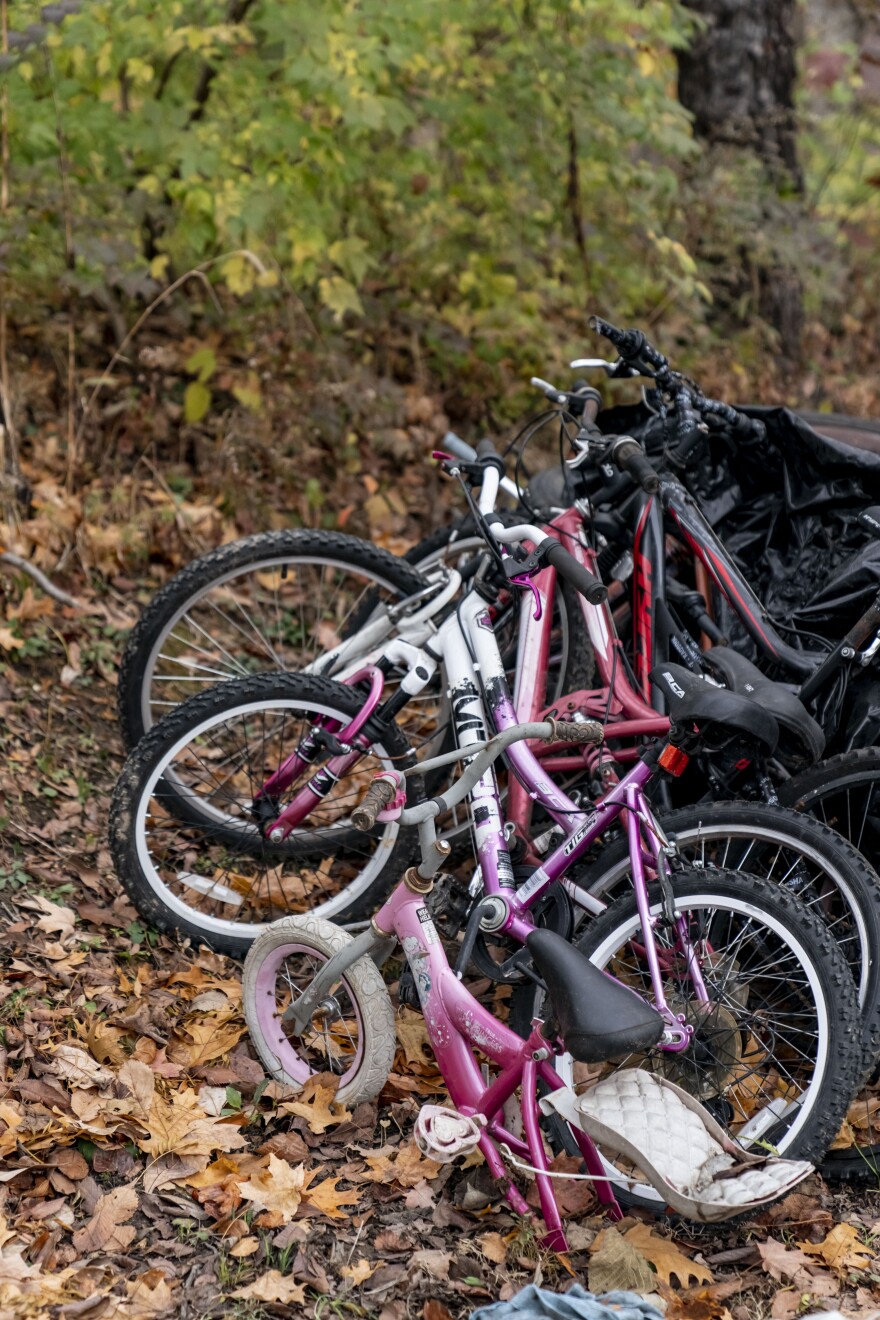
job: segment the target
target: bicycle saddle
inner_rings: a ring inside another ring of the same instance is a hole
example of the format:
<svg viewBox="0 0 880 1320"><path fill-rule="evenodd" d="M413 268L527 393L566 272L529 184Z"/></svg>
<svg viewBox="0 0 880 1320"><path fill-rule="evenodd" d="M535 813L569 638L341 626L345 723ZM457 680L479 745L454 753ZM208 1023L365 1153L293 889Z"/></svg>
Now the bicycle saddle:
<svg viewBox="0 0 880 1320"><path fill-rule="evenodd" d="M646 1050L659 1041L664 1029L663 1017L637 994L593 965L586 956L557 933L548 929L538 929L526 937L526 946L547 988L556 1025L567 1050L578 1061L588 1063L602 1062L618 1055Z"/></svg>
<svg viewBox="0 0 880 1320"><path fill-rule="evenodd" d="M770 754L775 750L779 739L779 727L773 715L751 698L715 686L702 677L679 665L663 664L650 671L650 680L665 694L669 702L671 718L677 723L694 723L702 734L710 724L736 731L759 744L765 753Z"/></svg>
<svg viewBox="0 0 880 1320"><path fill-rule="evenodd" d="M799 751L806 754L811 763L820 759L825 749L826 740L822 729L810 715L796 694L781 684L768 679L751 661L730 647L714 646L704 652L703 659L711 671L721 679L730 690L753 699L774 717L781 729L791 736Z"/></svg>

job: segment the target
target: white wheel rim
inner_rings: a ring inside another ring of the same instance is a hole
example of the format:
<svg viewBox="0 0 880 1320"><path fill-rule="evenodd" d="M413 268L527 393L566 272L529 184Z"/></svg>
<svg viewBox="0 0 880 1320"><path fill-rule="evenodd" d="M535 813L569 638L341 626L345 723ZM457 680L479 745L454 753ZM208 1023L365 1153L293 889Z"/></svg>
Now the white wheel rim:
<svg viewBox="0 0 880 1320"><path fill-rule="evenodd" d="M686 900L687 908L711 905L715 910L736 912L752 917L776 933L797 956L811 989L816 1009L817 1031L817 1062L808 1086L802 1094L802 1102L796 1119L786 1131L780 1154L786 1150L808 1120L813 1110L813 1097L826 1070L829 1047L829 1023L824 998L815 969L797 937L772 915L740 899L710 893L688 894ZM622 921L589 956L591 962L601 968L633 931L640 930L639 914L633 913L632 917ZM606 1172L622 1191L660 1206L665 1204L663 1197L651 1185L641 1184L631 1186L614 1164L599 1153ZM554 1066L563 1082L570 1087L573 1083L573 1060L569 1054L557 1056ZM662 901L651 905L651 916L658 916L662 911Z"/></svg>
<svg viewBox="0 0 880 1320"><path fill-rule="evenodd" d="M234 716L251 714L263 710L305 710L301 700L280 698L270 702L254 701L208 717L179 738L155 766L138 801L134 830L137 858L143 874L166 908L181 919L200 926L207 934L255 939L269 923L241 922L204 914L189 906L168 887L155 868L148 846L147 818L150 803L157 784L170 762L195 738ZM371 859L354 880L337 895L313 907L310 911L328 918L363 894L383 870L399 834L399 821L388 822ZM323 703L309 703L308 716L324 715L339 718L339 711ZM374 745L370 753L387 768L392 768L391 762L381 745Z"/></svg>

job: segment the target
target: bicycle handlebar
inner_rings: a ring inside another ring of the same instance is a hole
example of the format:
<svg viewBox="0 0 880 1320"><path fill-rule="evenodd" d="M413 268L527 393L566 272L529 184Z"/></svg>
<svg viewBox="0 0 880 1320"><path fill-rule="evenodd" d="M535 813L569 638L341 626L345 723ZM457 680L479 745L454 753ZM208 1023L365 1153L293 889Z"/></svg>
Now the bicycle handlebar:
<svg viewBox="0 0 880 1320"><path fill-rule="evenodd" d="M598 317L591 317L589 325L615 346L625 364L638 368L642 373L653 377L664 392L671 396L676 410L676 448L672 456L674 462L682 464L703 434L701 418L710 417L719 418L739 439L763 439L767 431L763 423L747 416L723 401L707 398L697 386L669 367L668 360L651 345L642 331L636 329L622 330Z"/></svg>
<svg viewBox="0 0 880 1320"><path fill-rule="evenodd" d="M660 477L645 455L641 446L636 440L628 436L621 436L613 442L610 451L610 458L620 470L628 475L648 494L656 494L660 487Z"/></svg>
<svg viewBox="0 0 880 1320"><path fill-rule="evenodd" d="M594 720L563 721L552 718L546 720L513 725L485 742L466 746L420 763L404 772L385 772L368 787L361 802L352 813L352 822L358 830L366 831L373 828L379 814L393 799L406 776L415 773L421 774L467 758L468 763L454 783L444 794L406 809L401 816L402 825L414 825L440 815L463 800L486 771L511 744L518 741L538 739L551 743L556 742L599 745L604 741L605 732L602 724Z"/></svg>
<svg viewBox="0 0 880 1320"><path fill-rule="evenodd" d="M543 558L554 567L559 575L573 586L589 603L597 605L606 600L608 592L604 583L587 569L558 541L551 537L547 537L540 547Z"/></svg>
<svg viewBox="0 0 880 1320"><path fill-rule="evenodd" d="M367 789L360 803L352 812L352 822L357 829L366 832L374 827L378 816L395 798L397 791L396 782L389 776L383 776L373 780Z"/></svg>

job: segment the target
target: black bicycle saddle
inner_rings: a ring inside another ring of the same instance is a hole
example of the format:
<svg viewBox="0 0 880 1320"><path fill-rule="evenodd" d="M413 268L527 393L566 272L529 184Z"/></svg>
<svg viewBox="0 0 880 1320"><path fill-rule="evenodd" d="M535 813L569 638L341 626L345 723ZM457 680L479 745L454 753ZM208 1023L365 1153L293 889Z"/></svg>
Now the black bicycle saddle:
<svg viewBox="0 0 880 1320"><path fill-rule="evenodd" d="M703 659L709 669L721 679L730 690L755 700L774 717L781 729L785 731L811 764L820 759L825 749L826 739L823 730L811 716L795 693L779 683L769 679L747 658L728 646L714 646L704 652Z"/></svg>
<svg viewBox="0 0 880 1320"><path fill-rule="evenodd" d="M744 735L758 744L766 754L773 753L779 741L779 727L773 715L752 699L717 686L680 665L663 664L650 671L650 681L665 694L669 702L670 716L676 723L692 723L702 733L706 732L709 725L721 726Z"/></svg>
<svg viewBox="0 0 880 1320"><path fill-rule="evenodd" d="M650 1048L660 1040L664 1027L662 1016L635 992L594 966L585 955L556 932L540 928L526 937L526 946L547 989L556 1025L568 1052L578 1061L588 1063L601 1062L619 1055Z"/></svg>

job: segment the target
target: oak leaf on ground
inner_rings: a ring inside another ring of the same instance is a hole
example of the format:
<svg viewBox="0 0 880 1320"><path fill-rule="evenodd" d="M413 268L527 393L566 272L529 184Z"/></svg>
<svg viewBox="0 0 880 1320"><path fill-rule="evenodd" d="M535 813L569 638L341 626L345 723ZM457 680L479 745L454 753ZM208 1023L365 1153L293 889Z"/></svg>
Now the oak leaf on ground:
<svg viewBox="0 0 880 1320"><path fill-rule="evenodd" d="M870 1269L877 1260L877 1253L862 1241L856 1228L850 1224L845 1222L836 1225L820 1243L799 1242L799 1246L806 1254L820 1257L824 1263L841 1275L845 1275L852 1271L864 1271Z"/></svg>
<svg viewBox="0 0 880 1320"><path fill-rule="evenodd" d="M233 1297L270 1303L279 1303L287 1305L305 1305L306 1297L304 1285L295 1283L290 1275L283 1275L279 1270L271 1269L249 1284L232 1293Z"/></svg>
<svg viewBox="0 0 880 1320"><path fill-rule="evenodd" d="M240 1183L238 1190L243 1199L250 1201L258 1208L278 1217L278 1224L287 1223L293 1218L303 1198L303 1193L316 1175L316 1171L308 1173L303 1165L293 1166L270 1153L267 1167L253 1175L248 1181Z"/></svg>
<svg viewBox="0 0 880 1320"><path fill-rule="evenodd" d="M421 1155L415 1141L411 1139L390 1155L384 1151L367 1157L366 1161L369 1171L362 1175L365 1180L380 1182L395 1182L404 1187L415 1188L419 1183L436 1177L442 1169L442 1165Z"/></svg>
<svg viewBox="0 0 880 1320"><path fill-rule="evenodd" d="M714 1276L707 1266L694 1261L682 1253L672 1240L656 1235L647 1224L638 1224L624 1235L626 1242L637 1249L654 1268L659 1278L671 1286L674 1275L682 1289L690 1286L692 1279L695 1284L711 1284Z"/></svg>
<svg viewBox="0 0 880 1320"><path fill-rule="evenodd" d="M295 1100L286 1101L279 1106L280 1111L304 1118L313 1134L322 1134L330 1127L341 1123L351 1118L351 1112L335 1099L338 1088L339 1080L333 1073L318 1073L309 1077Z"/></svg>
<svg viewBox="0 0 880 1320"><path fill-rule="evenodd" d="M343 1205L356 1205L361 1198L355 1189L343 1190L337 1189L338 1177L326 1179L307 1190L304 1195L304 1200L310 1205L318 1209L329 1218L336 1219L345 1219L350 1216L339 1208Z"/></svg>

